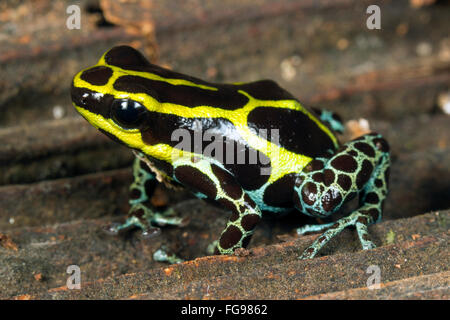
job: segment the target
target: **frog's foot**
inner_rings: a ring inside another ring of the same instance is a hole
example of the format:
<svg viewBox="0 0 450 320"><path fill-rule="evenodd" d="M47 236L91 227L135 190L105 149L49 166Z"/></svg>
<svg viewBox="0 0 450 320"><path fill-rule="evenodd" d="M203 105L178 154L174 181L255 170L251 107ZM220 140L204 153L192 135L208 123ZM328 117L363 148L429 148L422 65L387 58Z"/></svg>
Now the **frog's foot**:
<svg viewBox="0 0 450 320"><path fill-rule="evenodd" d="M161 229L158 227L154 227L150 225L147 221L143 221L142 219L135 216L129 216L124 223L114 223L109 225L104 228L107 234L113 235L117 235L137 227L142 230L142 237L147 238L151 238L157 236L161 233Z"/></svg>
<svg viewBox="0 0 450 320"><path fill-rule="evenodd" d="M171 208L163 212L155 212L141 203L139 203L131 207L129 216L123 224L113 224L105 228L108 234L116 235L124 231L126 231L136 227L142 230L142 236L145 238L151 238L160 234L162 230L158 226L163 226L170 225L184 227L189 221L188 219L175 216L175 211Z"/></svg>
<svg viewBox="0 0 450 320"><path fill-rule="evenodd" d="M363 249L364 250L372 249L376 247L374 243L368 239L367 224L373 220L373 218L368 212L368 210L358 210L346 217L340 219L334 223L322 225L318 225L317 228L311 228L315 226L307 226L298 229L306 228L304 232L324 230L322 229L329 228L329 229L316 239L311 246L306 249L298 259L311 259L334 237L347 227L352 226L356 226L357 233Z"/></svg>
<svg viewBox="0 0 450 320"><path fill-rule="evenodd" d="M153 255L153 259L156 261L161 262L166 262L170 264L176 264L184 262L184 260L178 257L174 254L169 254L164 246L161 247L161 248L156 251Z"/></svg>
<svg viewBox="0 0 450 320"><path fill-rule="evenodd" d="M303 235L307 233L323 231L323 230L327 229L333 225L334 225L334 222L330 222L332 223L321 224L313 225L305 225L302 227L296 229L298 235Z"/></svg>
<svg viewBox="0 0 450 320"><path fill-rule="evenodd" d="M170 225L174 226L183 227L187 225L189 223L190 219L187 217L183 218L176 216L176 211L171 208L168 209L162 212L156 212L146 215L144 215L144 218L151 222L149 223L155 224L159 226L163 226ZM151 212L152 211L147 208L146 209Z"/></svg>
<svg viewBox="0 0 450 320"><path fill-rule="evenodd" d="M331 158L325 160L315 159L306 167L296 182L294 198L297 208L310 216L322 218L339 211L343 204L351 200L354 196L359 195L359 208L349 215L338 220L332 225L328 224L316 226L306 226L297 231L301 234L310 231L319 231L329 228L301 255L301 259L313 258L326 243L348 226L355 226L363 249L368 249L376 247L368 238L367 226L380 221L384 202L387 194L390 161L388 144L382 136L376 133L371 133L351 141L341 146Z"/></svg>

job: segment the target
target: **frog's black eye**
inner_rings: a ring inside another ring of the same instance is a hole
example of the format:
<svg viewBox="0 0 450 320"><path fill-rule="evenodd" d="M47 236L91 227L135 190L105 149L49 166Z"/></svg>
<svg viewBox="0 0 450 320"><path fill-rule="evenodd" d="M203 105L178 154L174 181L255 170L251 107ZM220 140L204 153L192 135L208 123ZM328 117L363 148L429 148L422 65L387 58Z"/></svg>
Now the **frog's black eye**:
<svg viewBox="0 0 450 320"><path fill-rule="evenodd" d="M136 128L141 128L145 121L146 117L148 113L146 108L141 104L133 100L127 99L122 99L120 100L114 100L112 104L111 110L111 114L113 121L123 128L127 129Z"/></svg>

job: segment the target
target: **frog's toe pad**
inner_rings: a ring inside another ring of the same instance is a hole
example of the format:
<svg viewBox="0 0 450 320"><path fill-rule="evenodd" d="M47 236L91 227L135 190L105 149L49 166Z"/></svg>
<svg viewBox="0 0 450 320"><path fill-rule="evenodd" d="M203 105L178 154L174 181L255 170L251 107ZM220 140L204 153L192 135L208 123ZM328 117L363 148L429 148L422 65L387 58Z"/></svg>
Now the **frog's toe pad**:
<svg viewBox="0 0 450 320"><path fill-rule="evenodd" d="M154 252L153 257L154 260L160 262L166 262L170 264L176 264L184 262L184 260L178 257L174 254L169 254L164 246Z"/></svg>
<svg viewBox="0 0 450 320"><path fill-rule="evenodd" d="M175 216L173 210L168 209L166 212L160 213L156 213L154 214L148 219L150 223L160 226L172 225L173 226L183 227L189 224L190 220L190 217L181 217Z"/></svg>
<svg viewBox="0 0 450 320"><path fill-rule="evenodd" d="M368 250L376 248L376 245L371 241L367 241L367 240L363 243L362 244L362 249L364 250Z"/></svg>
<svg viewBox="0 0 450 320"><path fill-rule="evenodd" d="M150 227L142 231L141 236L141 237L145 239L150 239L159 236L161 233L161 229L157 227Z"/></svg>
<svg viewBox="0 0 450 320"><path fill-rule="evenodd" d="M102 227L103 232L108 235L112 236L116 236L125 231L131 228L129 227L124 228L123 225L124 224L116 223L112 223Z"/></svg>

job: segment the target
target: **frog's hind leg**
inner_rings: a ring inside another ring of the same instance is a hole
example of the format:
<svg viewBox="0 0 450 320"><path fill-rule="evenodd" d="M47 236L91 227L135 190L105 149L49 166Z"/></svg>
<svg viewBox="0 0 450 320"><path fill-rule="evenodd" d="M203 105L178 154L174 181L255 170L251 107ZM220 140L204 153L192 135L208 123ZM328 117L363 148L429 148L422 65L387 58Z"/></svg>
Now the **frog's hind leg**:
<svg viewBox="0 0 450 320"><path fill-rule="evenodd" d="M145 162L136 157L133 166L133 174L134 180L130 186L129 200L130 208L128 213L128 217L124 223L120 224L114 224L107 227L106 231L111 234L117 234L121 231L136 227L141 228L143 237L150 237L160 233L160 229L154 226L174 225L179 226L184 224L185 222L182 218L174 216L173 210L169 208L167 211L161 213L154 210L150 203L150 198L154 191L158 183L154 173L150 170Z"/></svg>
<svg viewBox="0 0 450 320"><path fill-rule="evenodd" d="M198 195L203 193L204 197L217 202L232 212L231 216L228 221L226 227L221 234L220 239L213 243L214 249L211 250L211 245L207 251L212 251L216 254L232 254L236 248L244 248L248 245L255 228L261 217L261 212L259 208L228 171L222 167L219 163L215 164L205 160L194 159L194 161L190 160L182 160L173 163L174 168L174 176L180 183L188 187Z"/></svg>
<svg viewBox="0 0 450 320"><path fill-rule="evenodd" d="M300 258L313 258L324 245L348 226L355 226L363 249L370 249L376 246L368 239L367 226L380 220L384 201L387 194L387 187L389 172L389 148L387 142L378 134L372 133L351 141L340 148L335 155L326 161L314 160L306 168L296 183L295 202L298 209L312 216L319 217L325 217L337 211L343 204L359 193L360 199L359 208L347 216L333 223L322 226L306 226L297 230L300 234L311 231L317 231L329 228L322 235L317 238L311 246L304 251Z"/></svg>
<svg viewBox="0 0 450 320"><path fill-rule="evenodd" d="M334 131L339 133L343 133L344 131L344 126L341 117L336 113L328 110L315 108L312 108L314 112L318 115L321 121L327 124Z"/></svg>

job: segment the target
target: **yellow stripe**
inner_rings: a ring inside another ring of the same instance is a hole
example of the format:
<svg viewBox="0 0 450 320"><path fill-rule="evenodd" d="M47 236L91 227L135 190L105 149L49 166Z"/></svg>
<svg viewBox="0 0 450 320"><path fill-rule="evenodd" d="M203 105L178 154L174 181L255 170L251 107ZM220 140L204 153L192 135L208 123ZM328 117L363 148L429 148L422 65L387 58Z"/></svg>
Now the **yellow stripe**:
<svg viewBox="0 0 450 320"><path fill-rule="evenodd" d="M123 69L119 67L107 64L104 57L108 53L106 52L101 58L98 63L94 67L100 65L104 65L109 67L114 71L112 72L124 75L130 75L137 76L153 80L161 81L166 82L173 85L184 85L189 86L196 87L207 90L217 91L218 89L214 87L195 83L187 80L181 79L175 79L165 78L153 73ZM112 85L118 76L112 82L111 78L109 82L106 86L111 90L113 85L109 86L110 82Z"/></svg>

